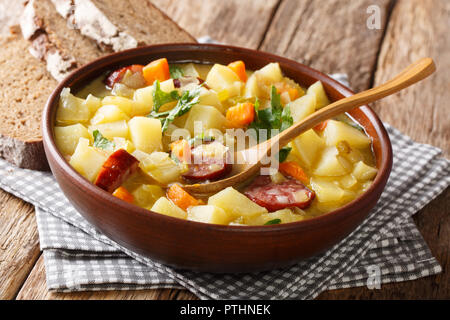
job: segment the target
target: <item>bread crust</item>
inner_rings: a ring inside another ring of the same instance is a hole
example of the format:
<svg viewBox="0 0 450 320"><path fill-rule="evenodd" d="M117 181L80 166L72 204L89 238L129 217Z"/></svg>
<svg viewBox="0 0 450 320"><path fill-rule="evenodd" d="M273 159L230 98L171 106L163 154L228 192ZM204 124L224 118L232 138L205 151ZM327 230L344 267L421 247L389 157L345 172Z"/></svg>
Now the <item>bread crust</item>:
<svg viewBox="0 0 450 320"><path fill-rule="evenodd" d="M21 168L44 171L49 171L49 166L45 154L42 140L28 141L24 141L0 134L0 157L13 164Z"/></svg>

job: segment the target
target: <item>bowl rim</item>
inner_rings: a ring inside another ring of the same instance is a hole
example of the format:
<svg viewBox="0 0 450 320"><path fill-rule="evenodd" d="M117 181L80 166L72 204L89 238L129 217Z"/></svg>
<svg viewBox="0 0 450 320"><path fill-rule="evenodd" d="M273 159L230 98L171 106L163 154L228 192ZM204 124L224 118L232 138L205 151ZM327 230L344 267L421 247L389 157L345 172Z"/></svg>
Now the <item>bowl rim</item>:
<svg viewBox="0 0 450 320"><path fill-rule="evenodd" d="M78 76L84 73L91 73L92 69L96 70L112 64L118 60L122 59L131 61L134 56L139 56L139 52L153 49L157 50L176 51L189 49L199 51L232 51L237 53L256 54L264 56L268 60L280 62L308 72L311 77L329 84L339 93L346 97L355 94L352 90L322 72L290 59L266 52L247 48L220 44L180 43L165 43L134 48L106 55L92 61L73 71L62 80L53 91L46 102L42 119L42 126L43 140L47 157L53 157L54 162L59 168L61 174L71 181L72 187L80 189L104 201L110 202L114 206L127 211L131 218L148 219L155 218L169 224L187 224L193 227L218 231L238 233L243 232L286 232L294 230L312 228L327 221L329 223L357 213L359 209L370 202L370 195L382 184L388 179L392 164L392 148L388 133L376 113L367 105L359 107L378 133L381 150L381 157L377 175L368 189L352 201L337 209L313 218L294 222L271 225L254 226L244 225L221 225L185 220L157 213L123 201L95 185L86 179L74 169L58 150L54 138L54 130L52 118L53 109L57 107L60 94L63 88L67 87L69 83L77 83ZM199 62L187 57L186 61Z"/></svg>

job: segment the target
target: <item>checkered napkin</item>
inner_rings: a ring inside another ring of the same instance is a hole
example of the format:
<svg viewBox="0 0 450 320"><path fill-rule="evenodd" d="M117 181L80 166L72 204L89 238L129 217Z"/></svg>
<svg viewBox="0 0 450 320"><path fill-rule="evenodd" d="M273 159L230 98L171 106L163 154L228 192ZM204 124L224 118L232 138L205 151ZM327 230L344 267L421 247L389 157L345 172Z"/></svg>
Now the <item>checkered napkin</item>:
<svg viewBox="0 0 450 320"><path fill-rule="evenodd" d="M410 280L441 272L441 267L432 255L410 217L450 185L450 162L440 157L442 151L432 146L416 143L386 124L393 146L394 162L391 176L379 202L362 224L346 238L326 252L287 268L248 274L209 274L174 269L148 259L122 247L96 230L73 208L60 190L53 176L49 173L19 169L0 159L0 187L9 192L35 205L41 247L43 251L47 278L47 285L50 290L67 291L96 290L117 290L159 288L186 288L202 299L312 299L325 290L374 284L379 279L381 283Z"/></svg>

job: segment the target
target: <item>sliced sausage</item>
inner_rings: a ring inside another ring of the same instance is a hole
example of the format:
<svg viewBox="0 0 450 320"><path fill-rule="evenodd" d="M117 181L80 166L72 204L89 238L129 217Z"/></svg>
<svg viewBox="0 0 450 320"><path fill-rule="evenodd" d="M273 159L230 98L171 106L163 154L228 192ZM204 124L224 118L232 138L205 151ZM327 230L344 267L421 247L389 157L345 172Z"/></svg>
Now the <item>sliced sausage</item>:
<svg viewBox="0 0 450 320"><path fill-rule="evenodd" d="M212 143L202 144L192 149L191 154L191 162L188 166L188 171L183 176L186 180L195 182L202 181L219 179L229 173L232 167L230 159L230 155L227 147L218 142L210 142Z"/></svg>
<svg viewBox="0 0 450 320"><path fill-rule="evenodd" d="M105 162L100 170L98 175L95 181L95 185L111 193L116 189L122 185L131 175L137 171L139 163L139 161L125 150L119 149L110 155Z"/></svg>
<svg viewBox="0 0 450 320"><path fill-rule="evenodd" d="M244 192L245 195L254 202L261 206L266 208L270 212L276 211L282 209L292 207L297 207L303 209L308 207L315 197L315 193L309 189L299 181L294 179L288 179L278 184L272 182L270 176L258 176Z"/></svg>

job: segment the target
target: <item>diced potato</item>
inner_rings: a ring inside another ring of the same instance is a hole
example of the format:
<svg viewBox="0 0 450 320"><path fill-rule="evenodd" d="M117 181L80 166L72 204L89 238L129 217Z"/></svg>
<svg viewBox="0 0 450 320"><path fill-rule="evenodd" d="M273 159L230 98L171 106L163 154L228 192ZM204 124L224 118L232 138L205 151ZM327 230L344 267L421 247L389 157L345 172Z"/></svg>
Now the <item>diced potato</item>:
<svg viewBox="0 0 450 320"><path fill-rule="evenodd" d="M231 187L225 189L212 196L208 200L208 204L222 208L226 212L234 218L241 216L248 217L254 216L268 211L265 208L260 206L252 201L243 194Z"/></svg>
<svg viewBox="0 0 450 320"><path fill-rule="evenodd" d="M218 224L228 224L232 219L224 210L218 207L210 205L201 205L199 206L193 206L188 208L188 220L207 223Z"/></svg>
<svg viewBox="0 0 450 320"><path fill-rule="evenodd" d="M94 125L111 122L115 122L117 121L124 120L128 121L129 119L128 115L125 113L118 107L114 105L104 105L98 109L94 116L91 120L90 122L93 126Z"/></svg>
<svg viewBox="0 0 450 320"><path fill-rule="evenodd" d="M228 67L220 64L215 64L211 69L208 74L205 83L211 88L217 92L221 92L223 90L228 90L232 86L234 82L240 82L240 79L236 73Z"/></svg>
<svg viewBox="0 0 450 320"><path fill-rule="evenodd" d="M220 101L217 93L213 90L209 90L201 86L199 100L199 104L202 105L212 106L218 109L221 113L225 113L225 109L224 107Z"/></svg>
<svg viewBox="0 0 450 320"><path fill-rule="evenodd" d="M285 181L286 181L286 179L283 174L282 174L277 170L271 174L270 177L272 182L276 184L279 184Z"/></svg>
<svg viewBox="0 0 450 320"><path fill-rule="evenodd" d="M165 193L163 189L159 186L155 185L142 184L132 192L132 194L134 198L135 203L139 206L144 208L153 206L154 204L159 198L164 197Z"/></svg>
<svg viewBox="0 0 450 320"><path fill-rule="evenodd" d="M194 64L192 63L182 64L181 69L182 71L184 76L187 76L196 77L196 78L200 76Z"/></svg>
<svg viewBox="0 0 450 320"><path fill-rule="evenodd" d="M327 125L324 131L324 135L325 141L328 146L335 146L341 141L346 141L351 147L361 148L369 146L372 140L362 132L355 128L343 122L334 120L328 120Z"/></svg>
<svg viewBox="0 0 450 320"><path fill-rule="evenodd" d="M147 115L152 111L153 107L153 86L149 86L137 89L134 94L133 100L135 101L133 115ZM173 79L169 79L160 83L160 89L165 92L170 92L175 90Z"/></svg>
<svg viewBox="0 0 450 320"><path fill-rule="evenodd" d="M82 122L87 122L90 117L90 111L84 100L75 96L71 94L69 88L64 88L61 92L60 96L59 107L57 111L56 118L58 124L66 125L69 124L74 124Z"/></svg>
<svg viewBox="0 0 450 320"><path fill-rule="evenodd" d="M348 174L339 179L339 182L340 186L346 189L350 189L356 186L358 182L356 178L351 174Z"/></svg>
<svg viewBox="0 0 450 320"><path fill-rule="evenodd" d="M296 214L291 211L293 210L287 209L283 209L273 212L265 213L258 216L251 217L247 218L243 218L246 225L263 225L271 220L280 219L282 223L287 223L304 220L306 218L302 215Z"/></svg>
<svg viewBox="0 0 450 320"><path fill-rule="evenodd" d="M89 94L83 103L87 106L90 111L90 114L95 114L96 111L102 106L101 99L92 95L93 94Z"/></svg>
<svg viewBox="0 0 450 320"><path fill-rule="evenodd" d="M377 173L377 169L373 167L366 165L363 161L359 161L355 166L352 173L355 178L361 181L371 180L375 177Z"/></svg>
<svg viewBox="0 0 450 320"><path fill-rule="evenodd" d="M94 130L99 130L103 136L110 140L111 140L116 137L121 137L127 139L129 135L129 131L127 122L124 120L120 120L122 121L118 121L98 124L89 126L88 129L91 134Z"/></svg>
<svg viewBox="0 0 450 320"><path fill-rule="evenodd" d="M131 140L137 149L147 153L150 153L154 151L161 150L162 144L162 140L161 123L158 119L143 117L133 117L128 123Z"/></svg>
<svg viewBox="0 0 450 320"><path fill-rule="evenodd" d="M151 155L140 150L137 150L136 148L136 150L132 152L132 155L141 162L146 158L150 156Z"/></svg>
<svg viewBox="0 0 450 320"><path fill-rule="evenodd" d="M315 171L314 169L314 174L320 176L341 176L347 174L348 170L343 166L337 157L339 151L334 147L326 147L320 157L317 165Z"/></svg>
<svg viewBox="0 0 450 320"><path fill-rule="evenodd" d="M175 205L165 197L160 197L154 204L151 208L150 210L161 214L173 217L182 219L186 219L187 215L187 213L183 210L182 209Z"/></svg>
<svg viewBox="0 0 450 320"><path fill-rule="evenodd" d="M244 83L236 81L237 82L232 83L229 87L218 92L217 95L219 99L221 102L225 102L227 100L235 97L241 95L242 92L244 87Z"/></svg>
<svg viewBox="0 0 450 320"><path fill-rule="evenodd" d="M257 77L254 72L248 79L245 86L245 90L244 97L247 98L258 97L260 96L259 89L258 81Z"/></svg>
<svg viewBox="0 0 450 320"><path fill-rule="evenodd" d="M322 138L318 136L316 132L312 128L300 135L292 141L293 148L293 152L300 160L303 164L310 168L312 167L316 160L318 156L325 146L325 143Z"/></svg>
<svg viewBox="0 0 450 320"><path fill-rule="evenodd" d="M191 109L188 114L189 114L185 124L185 128L190 132L193 137L200 134L208 129L215 128L221 129L225 126L226 120L225 116L218 110L215 107L199 105L195 105Z"/></svg>
<svg viewBox="0 0 450 320"><path fill-rule="evenodd" d="M305 95L301 97L290 103L289 104L291 115L293 119L294 123L304 119L305 118L315 112L316 99L314 95Z"/></svg>
<svg viewBox="0 0 450 320"><path fill-rule="evenodd" d="M114 151L116 151L120 149L123 149L129 153L133 153L135 150L134 144L130 141L122 137L114 137L113 140L115 147Z"/></svg>
<svg viewBox="0 0 450 320"><path fill-rule="evenodd" d="M121 109L121 110L129 116L132 116L133 112L133 103L136 103L135 102L131 100L124 97L116 96L107 96L102 99L102 105L114 105Z"/></svg>
<svg viewBox="0 0 450 320"><path fill-rule="evenodd" d="M267 84L273 84L277 82L279 82L283 80L283 76L279 63L270 63L265 66L259 70L254 73L256 73L259 80Z"/></svg>
<svg viewBox="0 0 450 320"><path fill-rule="evenodd" d="M183 168L170 158L169 154L164 152L154 152L145 158L140 161L140 166L142 170L153 178L153 179L162 184L167 184L179 180L180 176L183 172Z"/></svg>
<svg viewBox="0 0 450 320"><path fill-rule="evenodd" d="M74 152L78 144L80 138L85 138L90 140L91 136L86 128L81 124L77 124L64 127L54 127L55 133L55 141L59 149L63 155L72 155Z"/></svg>
<svg viewBox="0 0 450 320"><path fill-rule="evenodd" d="M89 140L84 138L80 138L77 146L74 153L71 158L69 163L74 167L74 169L87 179L93 183L96 178L99 171L109 155L93 147L89 147Z"/></svg>
<svg viewBox="0 0 450 320"><path fill-rule="evenodd" d="M319 80L308 88L307 93L308 95L312 95L316 97L316 104L315 109L317 110L321 108L330 104L330 102L328 98L321 82Z"/></svg>
<svg viewBox="0 0 450 320"><path fill-rule="evenodd" d="M112 95L126 98L132 99L134 95L135 91L135 89L129 87L123 83L119 82L118 82L116 83L115 83L111 91L111 93Z"/></svg>
<svg viewBox="0 0 450 320"><path fill-rule="evenodd" d="M334 183L325 179L315 177L311 177L311 186L315 193L316 193L316 197L319 202L336 202L340 201L344 198L345 192L344 190Z"/></svg>

